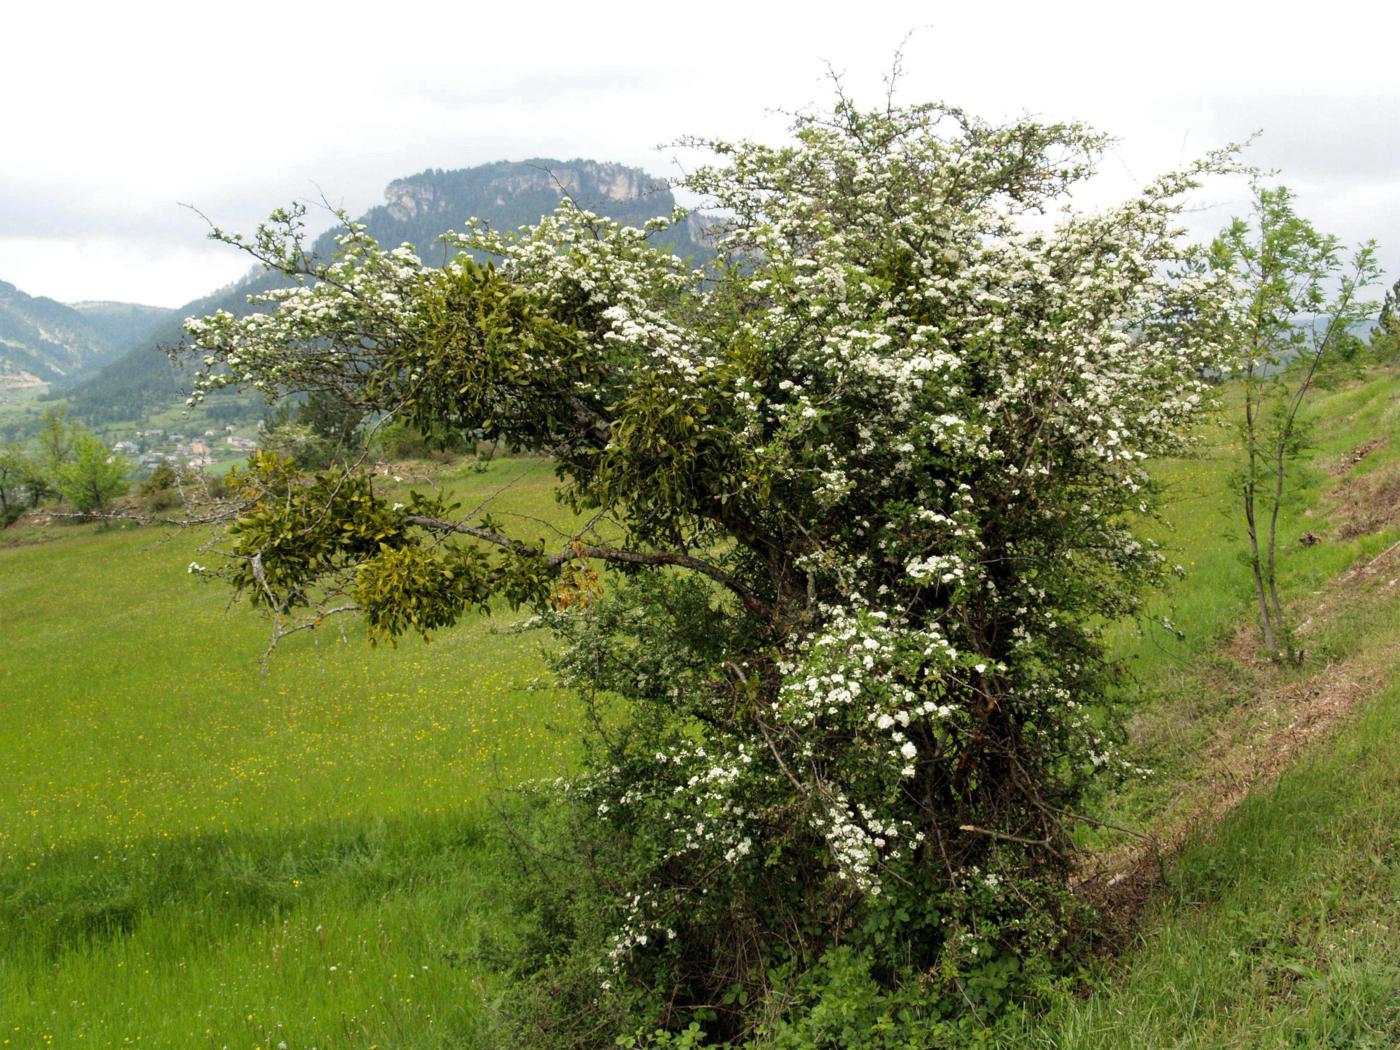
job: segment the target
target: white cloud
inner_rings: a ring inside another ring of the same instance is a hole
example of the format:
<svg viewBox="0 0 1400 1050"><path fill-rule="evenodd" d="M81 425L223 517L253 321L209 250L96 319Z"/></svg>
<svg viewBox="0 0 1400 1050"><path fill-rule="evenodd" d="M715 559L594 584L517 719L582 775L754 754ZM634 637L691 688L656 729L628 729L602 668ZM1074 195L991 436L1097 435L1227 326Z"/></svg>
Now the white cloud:
<svg viewBox="0 0 1400 1050"><path fill-rule="evenodd" d="M96 299L170 306L182 305L238 278L250 270L249 260L235 252L205 247L196 239L191 247L180 244L156 244L144 241L93 236L79 240L64 238L0 238L0 278L16 285L23 291L67 302Z"/></svg>
<svg viewBox="0 0 1400 1050"><path fill-rule="evenodd" d="M1348 238L1371 232L1383 240L1385 261L1400 270L1400 220L1384 187L1400 184L1400 67L1369 43L1396 39L1400 19L1387 5L1338 2L1298 22L1245 4L1186 2L1167 5L1006 3L980 6L913 2L801 6L721 2L682 8L651 3L483 5L452 3L32 4L7 13L7 54L0 80L7 106L0 177L0 275L37 294L179 303L243 272L243 261L201 241L203 227L178 206L194 202L223 224L247 228L273 206L321 189L356 212L376 202L386 181L418 170L540 155L612 158L668 174L671 154L653 148L683 133L778 134L784 121L769 110L824 100L823 61L845 71L856 97L876 99L894 47L911 28L903 98L943 98L995 118L1031 113L1085 119L1121 137L1107 180L1122 185L1262 125L1258 157L1301 185L1304 208ZM1372 206L1364 216L1347 211L1363 184Z"/></svg>

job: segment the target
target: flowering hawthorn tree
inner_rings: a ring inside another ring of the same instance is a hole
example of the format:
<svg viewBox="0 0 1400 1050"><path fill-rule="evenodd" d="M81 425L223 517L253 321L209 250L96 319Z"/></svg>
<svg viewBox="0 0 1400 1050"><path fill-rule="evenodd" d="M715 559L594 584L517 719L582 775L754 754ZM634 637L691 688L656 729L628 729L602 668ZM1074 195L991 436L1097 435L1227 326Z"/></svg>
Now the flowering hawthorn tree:
<svg viewBox="0 0 1400 1050"><path fill-rule="evenodd" d="M370 413L490 433L553 457L562 496L589 524L556 550L520 539L488 514L465 521L425 496L391 505L354 471L303 477L276 460L260 459L240 481L247 505L230 529L226 576L289 629L319 622L327 609L358 610L377 635L439 628L499 597L533 606L563 640L556 662L563 682L625 708L628 717L601 719L587 767L557 791L577 837L571 891L590 885L586 909L555 908L537 974L556 1006L546 1044L605 1042L631 1025L703 1023L726 1039L773 1020L772 986L808 970L833 945L855 946L885 978L999 958L1056 926L1038 919L1066 872L1067 822L1085 780L1109 759L1095 708L1107 679L1096 626L1130 612L1165 561L1128 527L1157 497L1144 460L1178 452L1217 352L1211 322L1226 297L1183 242L1178 211L1198 179L1232 164L1226 153L1160 179L1112 211L1038 219L1092 173L1104 140L1077 124L989 125L942 105L862 111L842 99L829 114L799 118L787 145L697 140L715 159L683 182L712 205L716 258L699 268L650 245L648 230L624 228L565 202L551 218L511 234L473 225L457 242L500 260L427 267L405 247L386 252L348 221L333 261L307 257L296 210L279 213L250 241L215 231L294 279L266 297L270 311L240 319L221 313L188 325L206 367L199 390L240 383L272 393L329 389Z"/></svg>

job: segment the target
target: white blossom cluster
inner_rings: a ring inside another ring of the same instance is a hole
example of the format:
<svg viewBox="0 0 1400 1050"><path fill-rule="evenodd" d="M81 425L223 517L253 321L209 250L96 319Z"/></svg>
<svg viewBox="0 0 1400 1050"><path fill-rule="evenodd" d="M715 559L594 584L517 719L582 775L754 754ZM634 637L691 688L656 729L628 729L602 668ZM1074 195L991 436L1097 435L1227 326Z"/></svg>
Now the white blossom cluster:
<svg viewBox="0 0 1400 1050"><path fill-rule="evenodd" d="M382 360L385 344L409 338L422 321L418 298L429 270L407 244L387 251L369 237L364 226L341 214L342 230L335 235L335 258L317 261L302 245L304 208L299 207L276 213L250 242L216 229L213 235L238 245L291 282L249 296L250 312L240 318L226 310L185 320L185 330L200 368L189 403L194 404L212 390L230 386L250 387L270 396L327 386L349 397ZM409 375L393 378L411 381L421 377ZM368 401L374 391L361 391Z"/></svg>

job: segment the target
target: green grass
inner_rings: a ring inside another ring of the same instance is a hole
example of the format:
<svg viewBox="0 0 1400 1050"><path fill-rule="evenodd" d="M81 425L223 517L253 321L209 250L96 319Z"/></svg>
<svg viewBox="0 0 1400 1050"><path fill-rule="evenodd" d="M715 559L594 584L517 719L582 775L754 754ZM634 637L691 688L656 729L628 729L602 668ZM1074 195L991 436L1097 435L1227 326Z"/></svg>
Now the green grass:
<svg viewBox="0 0 1400 1050"><path fill-rule="evenodd" d="M1219 722L1257 683L1252 675L1226 658L1223 651L1243 624L1253 624L1253 590L1240 511L1230 483L1236 453L1232 425L1240 407L1228 388L1215 421L1204 430L1198 455L1154 467L1168 494L1163 523L1149 523L1143 531L1163 544L1169 561L1185 568L1186 576L1149 600L1142 621L1112 625L1106 639L1128 676L1123 699L1136 709L1137 759L1155 771L1153 778L1131 784L1100 801L1105 819L1137 825L1152 822L1164 799L1190 776ZM1314 392L1301 416L1310 436L1310 450L1290 475L1290 491L1280 523L1279 579L1285 601L1296 605L1358 560L1375 554L1398 538L1394 529L1339 542L1327 530L1339 479L1325 468L1377 436L1385 440L1354 468L1352 476L1392 467L1400 458L1400 383L1393 372L1377 370ZM1305 547L1298 540L1306 532L1323 535L1324 542ZM1097 844L1114 839L1112 834L1088 832L1084 841Z"/></svg>
<svg viewBox="0 0 1400 1050"><path fill-rule="evenodd" d="M1019 1046L1116 1050L1121 1047L1388 1048L1400 1043L1400 691L1394 683L1328 746L1283 776L1277 786L1248 798L1213 835L1201 835L1177 861L1164 894L1145 918L1134 949L1096 974L1088 996L1066 996L1013 1042ZM1400 636L1394 619L1376 629Z"/></svg>
<svg viewBox="0 0 1400 1050"><path fill-rule="evenodd" d="M261 671L267 624L185 570L201 538L186 533L71 527L5 535L0 572L0 1047L448 1047L493 1045L491 1001L502 989L486 958L509 949L510 928L499 913L510 870L492 834L502 787L569 767L577 715L571 698L548 686L537 639L473 617L430 642L370 649L355 626L287 639ZM1400 1038L1392 1003L1400 1001L1400 689L1390 687L1330 744L1187 845L1124 955L1088 962L1086 980L1038 1005L1015 1044L1040 1047L1391 1046ZM1134 679L1136 756L1158 774L1097 800L1098 815L1146 826L1161 818L1220 726L1241 713L1257 675L1223 653L1249 609L1249 584L1226 485L1228 432L1212 430L1199 457L1158 467L1174 498L1161 537L1189 573L1150 607L1183 633L1115 624L1108 638ZM1353 473L1392 468L1400 458L1396 377L1377 373L1319 392L1308 408L1317 448L1284 521L1284 584L1294 604L1400 535L1392 531L1302 548L1301 532L1327 533L1335 477L1323 467L1378 433L1389 437ZM539 462L508 460L449 480L468 507L515 479L499 499L500 509L559 520L549 469ZM1400 641L1400 620L1386 604L1356 603L1308 639L1317 664Z"/></svg>
<svg viewBox="0 0 1400 1050"><path fill-rule="evenodd" d="M1186 577L1149 602L1149 623L1144 627L1125 622L1110 632L1110 641L1140 680L1150 682L1183 666L1230 635L1247 609L1252 587L1244 552L1243 522L1229 480L1236 454L1232 429L1239 409L1234 391L1225 390L1220 414L1203 431L1200 453L1189 459L1158 464L1155 470L1167 493L1166 526L1150 525L1144 531L1165 545L1169 560L1187 569ZM1312 440L1308 458L1292 473L1280 533L1280 562L1284 587L1292 597L1311 590L1347 566L1358 555L1358 546L1326 543L1304 548L1297 542L1302 533L1327 528L1322 498L1336 480L1320 467L1374 437L1400 430L1400 383L1393 372L1372 372L1332 389L1316 389L1301 416ZM1400 457L1399 435L1379 447L1355 468L1362 473L1392 464ZM1178 639L1159 626L1161 617L1169 619L1184 637Z"/></svg>
<svg viewBox="0 0 1400 1050"><path fill-rule="evenodd" d="M1126 953L1089 964L1086 982L1033 1007L1035 1016L1009 1045L1063 1048L1176 1047L1389 1047L1400 1045L1400 664L1400 624L1395 586L1380 578L1371 589L1355 589L1306 635L1309 663L1299 672L1279 672L1225 652L1225 644L1252 615L1250 578L1227 498L1228 435L1221 430L1196 460L1160 466L1180 494L1169 512L1169 541L1181 545L1191 574L1156 603L1153 614L1170 617L1186 637L1178 640L1163 630L1118 628L1112 640L1135 672L1137 753L1157 774L1100 801L1100 815L1150 828L1170 811L1174 796L1189 791L1209 746L1228 728L1247 740L1254 727L1250 700L1263 687L1285 688L1349 659L1369 659L1380 668L1381 690L1329 740L1316 747L1277 781L1256 790L1217 827L1197 827L1146 912ZM1280 558L1286 600L1301 611L1313 607L1336 576L1400 540L1396 526L1342 543L1328 529L1343 479L1324 469L1364 443L1381 440L1349 476L1394 469L1400 458L1400 382L1382 371L1316 393L1307 409L1314 446L1285 517ZM1316 546L1298 544L1305 530L1323 536Z"/></svg>
<svg viewBox="0 0 1400 1050"><path fill-rule="evenodd" d="M456 1046L479 1025L483 977L461 961L478 936L502 868L483 843L491 796L503 785L561 772L569 762L575 710L567 695L541 687L540 639L475 618L433 639L371 649L353 624L345 643L331 630L285 639L263 674L259 664L269 626L241 605L225 612L227 594L184 571L202 537L187 533L69 528L56 540L0 548L0 770L0 1046L276 1046ZM496 504L500 511L558 518L549 468L537 462L508 460L455 480L453 488L469 507L516 478Z"/></svg>

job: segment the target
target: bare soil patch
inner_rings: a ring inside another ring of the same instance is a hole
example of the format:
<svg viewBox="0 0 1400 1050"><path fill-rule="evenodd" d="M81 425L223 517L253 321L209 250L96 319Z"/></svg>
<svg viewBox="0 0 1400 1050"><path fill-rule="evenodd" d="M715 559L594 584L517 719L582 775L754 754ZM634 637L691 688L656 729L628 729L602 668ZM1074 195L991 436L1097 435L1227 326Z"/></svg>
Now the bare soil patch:
<svg viewBox="0 0 1400 1050"><path fill-rule="evenodd" d="M1385 443L1386 435L1376 435L1364 442L1356 448L1329 464L1327 470L1336 477L1347 473L1373 451Z"/></svg>
<svg viewBox="0 0 1400 1050"><path fill-rule="evenodd" d="M1337 488L1332 497L1334 507L1332 516L1337 539L1346 540L1372 533L1400 523L1400 463L1348 479Z"/></svg>

